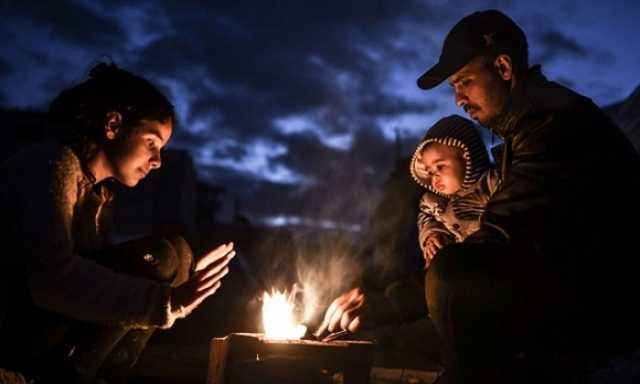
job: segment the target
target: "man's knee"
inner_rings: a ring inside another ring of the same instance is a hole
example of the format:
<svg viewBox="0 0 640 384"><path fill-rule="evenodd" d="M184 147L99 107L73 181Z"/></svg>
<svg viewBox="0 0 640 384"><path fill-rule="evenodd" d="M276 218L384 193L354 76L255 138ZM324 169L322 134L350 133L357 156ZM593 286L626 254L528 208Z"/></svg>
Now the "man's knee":
<svg viewBox="0 0 640 384"><path fill-rule="evenodd" d="M450 271L454 269L452 265L454 262L455 254L449 254L448 250L450 246L439 251L433 260L425 276L425 295L429 312L433 315L436 310L445 303L441 301L450 296L447 292L450 292L450 285L453 281L452 276Z"/></svg>
<svg viewBox="0 0 640 384"><path fill-rule="evenodd" d="M427 274L427 279L431 275L435 280L451 283L457 278L464 266L465 261L464 260L468 258L468 255L471 251L470 247L464 244L452 244L440 250L432 261Z"/></svg>
<svg viewBox="0 0 640 384"><path fill-rule="evenodd" d="M439 279L447 282L451 284L468 282L470 278L486 276L487 273L501 273L501 271L510 271L517 272L518 266L512 261L516 258L512 257L513 250L507 247L499 245L489 244L478 244L454 243L443 248L438 252L433 260L429 269L432 274L436 275Z"/></svg>
<svg viewBox="0 0 640 384"><path fill-rule="evenodd" d="M444 300L448 300L455 291L467 284L475 268L475 262L478 258L483 257L482 250L475 245L470 245L462 243L456 243L445 247L439 251L433 260L425 277L425 294L428 306L431 312L431 307L435 305L442 305Z"/></svg>

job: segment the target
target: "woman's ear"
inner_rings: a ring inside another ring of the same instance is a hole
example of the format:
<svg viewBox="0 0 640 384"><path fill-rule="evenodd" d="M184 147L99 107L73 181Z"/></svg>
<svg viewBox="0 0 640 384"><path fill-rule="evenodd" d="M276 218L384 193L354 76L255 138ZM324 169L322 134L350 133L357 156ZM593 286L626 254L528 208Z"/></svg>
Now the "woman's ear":
<svg viewBox="0 0 640 384"><path fill-rule="evenodd" d="M513 69L513 65L510 55L502 54L497 56L494 62L494 65L498 73L502 80L509 81L513 80L514 74Z"/></svg>
<svg viewBox="0 0 640 384"><path fill-rule="evenodd" d="M106 114L104 126L105 136L108 140L112 140L116 138L121 129L122 123L122 116L119 112L111 111Z"/></svg>

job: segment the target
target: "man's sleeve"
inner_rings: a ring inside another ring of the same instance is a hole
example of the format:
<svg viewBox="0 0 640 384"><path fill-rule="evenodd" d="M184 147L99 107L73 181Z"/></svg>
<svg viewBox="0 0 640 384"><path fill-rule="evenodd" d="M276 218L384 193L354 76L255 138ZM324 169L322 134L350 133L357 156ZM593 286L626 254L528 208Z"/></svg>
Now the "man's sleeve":
<svg viewBox="0 0 640 384"><path fill-rule="evenodd" d="M572 189L578 188L580 169L576 161L566 154L570 151L559 134L554 136L549 125L532 131L523 143L514 143L513 157L510 166L493 193L480 220L480 229L465 240L470 243L479 242L488 242L503 243L516 242L526 245L539 235L537 231L545 230L540 223L545 223L550 215L554 214L553 209L560 208L553 202L562 201L570 201Z"/></svg>

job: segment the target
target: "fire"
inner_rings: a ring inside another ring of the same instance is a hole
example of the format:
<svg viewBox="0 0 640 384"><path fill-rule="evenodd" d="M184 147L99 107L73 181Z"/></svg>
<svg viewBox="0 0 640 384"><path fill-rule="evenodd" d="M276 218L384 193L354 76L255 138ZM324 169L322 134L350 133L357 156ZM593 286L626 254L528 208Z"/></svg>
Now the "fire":
<svg viewBox="0 0 640 384"><path fill-rule="evenodd" d="M263 305L262 309L263 317L263 324L266 338L276 340L299 339L304 336L307 327L295 321L293 298L285 293L275 292L271 294L264 292L263 297Z"/></svg>

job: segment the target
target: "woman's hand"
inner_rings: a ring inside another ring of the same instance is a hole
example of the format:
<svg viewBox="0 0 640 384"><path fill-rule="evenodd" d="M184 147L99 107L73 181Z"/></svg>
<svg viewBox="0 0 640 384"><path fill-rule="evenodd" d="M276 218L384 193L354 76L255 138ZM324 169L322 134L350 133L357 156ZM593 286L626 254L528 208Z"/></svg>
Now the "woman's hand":
<svg viewBox="0 0 640 384"><path fill-rule="evenodd" d="M228 263L236 254L233 248L233 243L228 243L220 246L211 251L204 256L196 263L195 272L191 278L179 286L172 289L170 306L171 308L171 315L174 319L186 317L196 308L209 296L216 292L221 287L221 280L228 272Z"/></svg>
<svg viewBox="0 0 640 384"><path fill-rule="evenodd" d="M233 249L234 245L233 242L228 242L230 243L223 244L212 250L203 256L196 262L195 271L197 272L205 268L216 261L232 252L235 254L235 252Z"/></svg>

